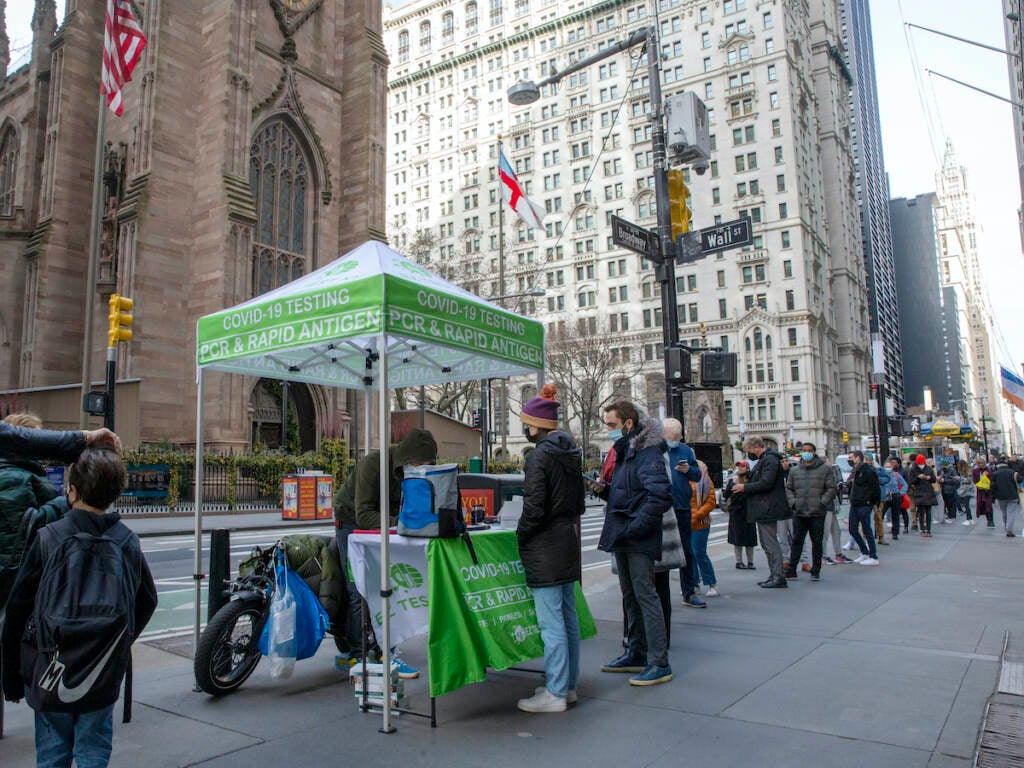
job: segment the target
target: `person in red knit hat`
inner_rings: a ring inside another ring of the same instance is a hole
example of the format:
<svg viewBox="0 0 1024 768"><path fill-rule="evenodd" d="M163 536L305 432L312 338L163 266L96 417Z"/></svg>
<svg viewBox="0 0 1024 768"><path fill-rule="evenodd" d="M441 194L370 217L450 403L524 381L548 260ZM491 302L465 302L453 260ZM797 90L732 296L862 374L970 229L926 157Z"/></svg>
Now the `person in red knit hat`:
<svg viewBox="0 0 1024 768"><path fill-rule="evenodd" d="M579 670L580 634L575 605L575 585L581 578L581 547L578 522L584 511L585 488L581 476L583 471L581 450L571 436L559 428L560 403L555 399L557 392L555 385L546 384L538 395L523 406L520 416L525 437L536 446L525 459L523 510L517 529L519 550L528 586L532 588L535 607L544 647L546 685L537 689L534 696L518 701L518 709L529 712L561 712L577 700L577 682Z"/></svg>

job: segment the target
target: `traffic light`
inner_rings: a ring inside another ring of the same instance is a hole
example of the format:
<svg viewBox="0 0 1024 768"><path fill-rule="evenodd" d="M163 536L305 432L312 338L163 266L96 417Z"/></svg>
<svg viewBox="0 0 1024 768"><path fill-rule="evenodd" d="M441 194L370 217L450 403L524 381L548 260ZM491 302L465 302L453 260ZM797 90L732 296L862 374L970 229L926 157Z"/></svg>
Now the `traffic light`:
<svg viewBox="0 0 1024 768"><path fill-rule="evenodd" d="M112 294L109 300L109 318L108 347L114 347L119 342L127 342L132 340L132 331L130 327L133 323L133 316L131 312L134 303L132 299L116 294Z"/></svg>
<svg viewBox="0 0 1024 768"><path fill-rule="evenodd" d="M688 351L678 347L669 347L666 351L666 357L669 383L687 385L692 382L692 370L691 355Z"/></svg>
<svg viewBox="0 0 1024 768"><path fill-rule="evenodd" d="M481 430L481 413L480 409L473 409L472 414L472 429L477 430Z"/></svg>
<svg viewBox="0 0 1024 768"><path fill-rule="evenodd" d="M689 196L689 190L683 180L683 172L679 170L670 170L666 172L667 177L673 242L682 234L690 231L691 212L687 204Z"/></svg>
<svg viewBox="0 0 1024 768"><path fill-rule="evenodd" d="M701 353L701 385L705 387L733 387L737 385L737 353L711 351Z"/></svg>
<svg viewBox="0 0 1024 768"><path fill-rule="evenodd" d="M847 431L843 431L842 435L842 439L844 444L848 444L849 442L849 436Z"/></svg>

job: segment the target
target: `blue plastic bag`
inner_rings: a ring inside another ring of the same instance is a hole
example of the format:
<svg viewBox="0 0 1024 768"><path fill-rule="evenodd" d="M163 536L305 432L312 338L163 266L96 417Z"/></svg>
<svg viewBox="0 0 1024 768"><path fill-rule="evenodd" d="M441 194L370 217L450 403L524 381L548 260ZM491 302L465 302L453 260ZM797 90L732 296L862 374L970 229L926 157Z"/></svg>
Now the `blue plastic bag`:
<svg viewBox="0 0 1024 768"><path fill-rule="evenodd" d="M300 660L313 657L329 627L329 617L310 588L296 572L281 561L275 564L276 586L270 617L265 624L259 640L258 647L262 654ZM279 604L282 608L275 623L274 604ZM294 626L282 627L282 621L291 624L290 614L294 614ZM277 635L277 642L271 635Z"/></svg>

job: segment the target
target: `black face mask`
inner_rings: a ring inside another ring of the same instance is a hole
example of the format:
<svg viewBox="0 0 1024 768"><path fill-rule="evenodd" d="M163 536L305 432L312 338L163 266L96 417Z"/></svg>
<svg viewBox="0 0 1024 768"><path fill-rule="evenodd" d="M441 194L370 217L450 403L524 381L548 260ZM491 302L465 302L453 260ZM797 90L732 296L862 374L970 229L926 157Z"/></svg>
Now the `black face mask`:
<svg viewBox="0 0 1024 768"><path fill-rule="evenodd" d="M531 434L529 425L523 424L523 432L525 437L527 441L534 444L538 443L541 437L539 433L535 434Z"/></svg>
<svg viewBox="0 0 1024 768"><path fill-rule="evenodd" d="M753 461L755 461L759 458L757 454L752 452L748 452L747 454L747 458Z"/></svg>

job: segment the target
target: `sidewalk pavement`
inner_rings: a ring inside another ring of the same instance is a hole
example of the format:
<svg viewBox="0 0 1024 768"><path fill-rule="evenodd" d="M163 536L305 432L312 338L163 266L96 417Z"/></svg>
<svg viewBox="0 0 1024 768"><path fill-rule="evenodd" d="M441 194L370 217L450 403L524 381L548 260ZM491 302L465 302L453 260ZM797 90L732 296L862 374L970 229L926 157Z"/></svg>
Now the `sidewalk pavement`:
<svg viewBox="0 0 1024 768"><path fill-rule="evenodd" d="M380 735L381 715L359 712L345 674L334 670L332 643L325 643L315 658L297 665L292 679L273 681L264 662L238 693L218 699L192 692L191 661L151 643L136 645L134 722L115 726L113 766L333 766L337 765L460 766L674 767L683 762L703 766L811 766L968 768L972 764L980 725L997 680L1005 632L1024 633L1024 599L1019 584L1022 538L1007 539L999 528L935 525L932 540L909 535L880 550L881 567L823 566L823 581L811 584L805 572L785 590L761 590L755 585L768 571L759 552L756 572L734 570L728 556L716 563L721 594L705 611L674 605L671 656L675 679L651 688L630 688L625 675L601 674L599 665L621 653L621 604L617 585L609 573L587 574L586 594L598 625L598 636L583 643L578 705L563 714L530 715L516 710L515 700L531 695L541 676L517 671L490 672L486 681L438 699L439 728L431 731L428 721L404 715L396 719L397 733ZM8 768L33 766L32 713L22 704L8 707L7 737L0 742L0 764ZM428 709L425 679L406 684L414 709ZM402 646L406 660L425 668L425 638Z"/></svg>

